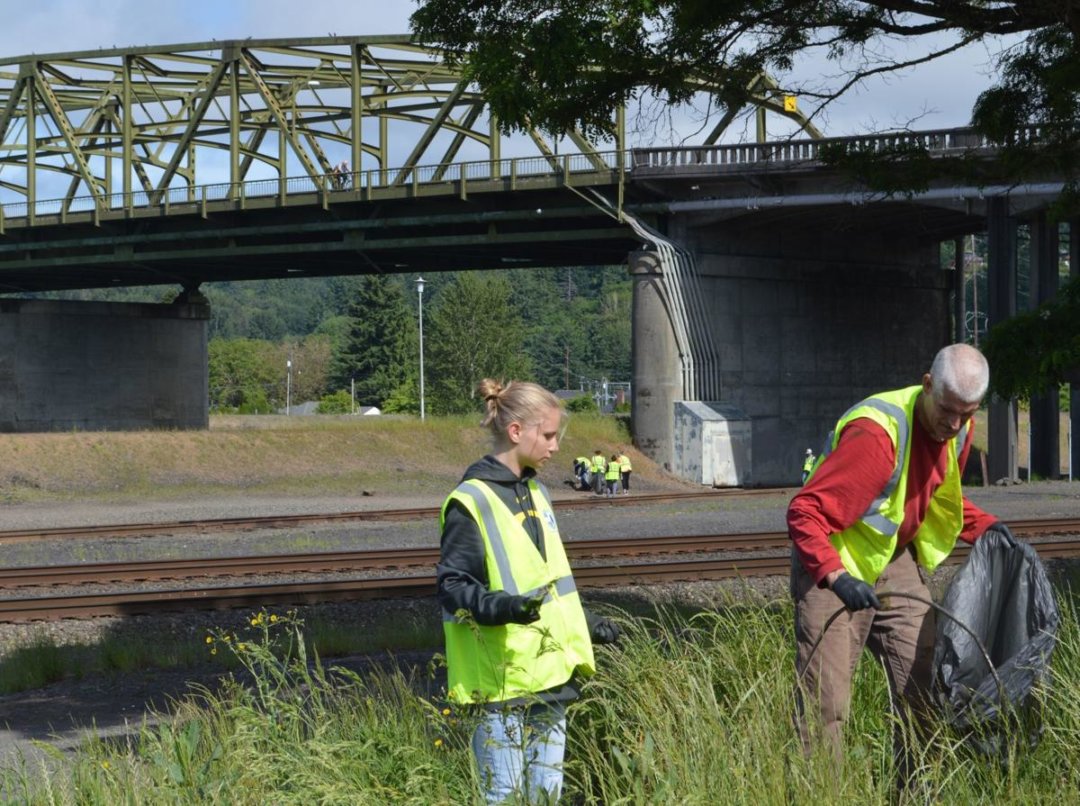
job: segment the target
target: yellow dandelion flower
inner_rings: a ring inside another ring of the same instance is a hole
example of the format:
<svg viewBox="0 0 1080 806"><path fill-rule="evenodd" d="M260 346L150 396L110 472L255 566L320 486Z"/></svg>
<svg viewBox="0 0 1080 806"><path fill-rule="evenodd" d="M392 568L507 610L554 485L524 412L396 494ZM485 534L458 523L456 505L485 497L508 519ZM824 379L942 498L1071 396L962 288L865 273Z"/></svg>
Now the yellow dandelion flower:
<svg viewBox="0 0 1080 806"><path fill-rule="evenodd" d="M205 641L208 644L213 644L215 640L213 636L209 635L207 635Z"/></svg>
<svg viewBox="0 0 1080 806"><path fill-rule="evenodd" d="M101 767L105 770L109 770L110 768L110 762L107 760L105 760L101 762Z"/></svg>
<svg viewBox="0 0 1080 806"><path fill-rule="evenodd" d="M278 620L278 616L272 614L270 617L270 622L275 624Z"/></svg>
<svg viewBox="0 0 1080 806"><path fill-rule="evenodd" d="M245 643L241 642L237 644L237 650L240 651L244 651L246 646Z"/></svg>
<svg viewBox="0 0 1080 806"><path fill-rule="evenodd" d="M216 647L215 647L211 649L211 655L216 655L218 651Z"/></svg>
<svg viewBox="0 0 1080 806"><path fill-rule="evenodd" d="M437 738L434 742L434 746L437 748L441 748L443 745L443 741L441 738Z"/></svg>
<svg viewBox="0 0 1080 806"><path fill-rule="evenodd" d="M444 708L441 713L445 716L449 716L451 713L451 709L449 708Z"/></svg>

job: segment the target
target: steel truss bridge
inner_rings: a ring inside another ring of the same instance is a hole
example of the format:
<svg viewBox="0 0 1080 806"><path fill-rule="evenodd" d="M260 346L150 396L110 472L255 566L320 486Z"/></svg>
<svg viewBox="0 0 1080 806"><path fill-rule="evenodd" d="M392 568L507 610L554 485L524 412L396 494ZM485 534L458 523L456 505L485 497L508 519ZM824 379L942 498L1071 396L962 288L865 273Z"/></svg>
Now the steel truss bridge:
<svg viewBox="0 0 1080 806"><path fill-rule="evenodd" d="M228 41L25 56L0 61L0 291L165 283L193 286L208 280L400 270L621 262L640 240L611 213L625 202L630 155L624 148L621 119L613 142L597 145L575 131L566 138L575 153L558 155L558 145L535 131L506 138L479 93L432 51L403 36ZM765 109L794 118L815 135L812 124L786 108L767 78L759 77L751 88L759 108L759 132ZM733 109L704 141L713 142L733 117ZM605 202L584 193L589 188L604 188Z"/></svg>
<svg viewBox="0 0 1080 806"><path fill-rule="evenodd" d="M661 217L688 205L709 206L718 218L751 212L758 226L769 226L831 180L819 159L822 138L719 146L716 141L735 115L731 109L699 145L626 149L621 119L612 142L594 143L575 131L566 138L574 153L563 153L537 130L506 138L478 92L434 53L403 36L230 41L68 53L0 60L0 292L160 284L194 287L205 281L353 273L621 263L662 229ZM993 147L965 129L848 138L864 151L917 142L934 155L993 154ZM766 76L752 84L761 135L763 109L793 117L809 134L820 134L799 113L787 111ZM931 214L941 237L980 228L970 217L938 212ZM833 194L810 227L871 199ZM900 204L877 212L906 227L903 215L931 217Z"/></svg>

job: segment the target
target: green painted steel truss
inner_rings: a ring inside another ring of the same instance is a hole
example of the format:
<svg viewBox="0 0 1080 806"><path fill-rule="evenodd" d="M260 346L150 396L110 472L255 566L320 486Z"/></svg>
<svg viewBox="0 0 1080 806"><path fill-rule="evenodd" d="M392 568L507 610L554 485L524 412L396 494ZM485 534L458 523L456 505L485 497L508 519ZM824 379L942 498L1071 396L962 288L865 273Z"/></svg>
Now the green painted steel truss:
<svg viewBox="0 0 1080 806"><path fill-rule="evenodd" d="M249 182L278 180L283 198L298 182L306 191L327 192L354 186L375 171L376 184L388 187L415 184L417 166L429 166L423 181L438 181L454 162L483 159L499 164L502 140L497 121L486 113L484 99L430 49L413 44L407 36L227 41L20 57L0 63L0 203L23 202L30 221L48 199L47 212L102 211L196 200L196 187L224 183L235 198ZM551 158L553 148L538 132L531 132L532 153ZM596 153L584 137L570 135L580 152Z"/></svg>

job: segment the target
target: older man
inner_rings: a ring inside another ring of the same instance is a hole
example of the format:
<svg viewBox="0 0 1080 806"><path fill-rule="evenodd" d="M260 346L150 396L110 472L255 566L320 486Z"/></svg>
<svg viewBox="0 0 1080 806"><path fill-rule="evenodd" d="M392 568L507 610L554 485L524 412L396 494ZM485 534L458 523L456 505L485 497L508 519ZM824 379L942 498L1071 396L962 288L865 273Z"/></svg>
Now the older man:
<svg viewBox="0 0 1080 806"><path fill-rule="evenodd" d="M824 456L788 507L787 520L793 547L791 590L795 605L800 736L808 752L819 731L838 757L843 723L848 713L852 675L864 646L882 661L889 678L895 712L906 718L908 706L920 725L930 685L935 629L930 606L907 598L891 597L883 609L879 594L886 591L912 594L930 600L923 570L930 571L950 554L958 537L971 544L999 520L970 503L961 492L961 473L971 447L971 419L987 390L990 369L979 350L957 343L940 350L920 385L877 394L858 402L841 417L826 442ZM900 778L906 780L911 748L895 740ZM841 607L848 609L830 628L811 658L811 651L827 620Z"/></svg>

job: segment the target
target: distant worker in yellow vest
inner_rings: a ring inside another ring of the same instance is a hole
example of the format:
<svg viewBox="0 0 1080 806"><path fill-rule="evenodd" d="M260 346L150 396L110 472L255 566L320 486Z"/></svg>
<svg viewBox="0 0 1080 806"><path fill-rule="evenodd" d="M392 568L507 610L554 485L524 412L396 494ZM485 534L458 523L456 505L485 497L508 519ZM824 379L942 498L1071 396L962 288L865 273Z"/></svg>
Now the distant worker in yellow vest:
<svg viewBox="0 0 1080 806"><path fill-rule="evenodd" d="M815 457L811 449L807 447L802 470L802 484L805 484L809 476L815 461Z"/></svg>
<svg viewBox="0 0 1080 806"><path fill-rule="evenodd" d="M622 493L628 496L630 489L630 478L632 470L632 465L630 459L624 450L619 454L618 459L620 466Z"/></svg>
<svg viewBox="0 0 1080 806"><path fill-rule="evenodd" d="M889 680L896 727L894 742L900 786L911 782L915 753L905 737L924 737L931 687L935 635L933 611L925 603L893 596L883 612L879 593L888 592L911 594L931 600L918 566L931 571L951 553L958 537L971 544L991 529L1001 532L1009 545L1017 545L1007 527L963 497L960 476L972 444L972 418L988 388L989 368L983 355L971 346L956 343L939 351L920 385L873 395L852 406L838 421L806 483L791 501L786 516L794 553L791 588L794 600L800 738L807 753L821 737L839 761L843 723L849 711L851 676L864 646L868 646L884 667ZM846 610L810 655L827 621L842 605Z"/></svg>
<svg viewBox="0 0 1080 806"><path fill-rule="evenodd" d="M578 481L578 489L582 490L586 490L590 489L591 477L591 471L590 473L591 463L589 457L583 455L575 458L573 467L575 476Z"/></svg>
<svg viewBox="0 0 1080 806"><path fill-rule="evenodd" d="M602 495L605 487L605 477L607 466L607 462L601 450L597 448L592 458L592 471L594 482L594 490L597 495Z"/></svg>
<svg viewBox="0 0 1080 806"><path fill-rule="evenodd" d="M620 477L621 468L618 455L612 454L607 464L605 472L606 492L608 497L612 497L618 494L618 488Z"/></svg>
<svg viewBox="0 0 1080 806"><path fill-rule="evenodd" d="M484 423L494 435L494 451L467 469L462 481L444 502L441 514L441 554L437 572L437 596L443 611L449 698L452 702L478 710L480 718L471 744L486 802L556 803L562 787L566 731L566 704L579 695L579 681L595 671L593 644L615 642L621 629L609 619L595 617L583 608L560 537L549 494L536 477L537 471L557 450L565 414L555 396L536 384L512 382L505 386L487 378L478 387L487 409Z"/></svg>

